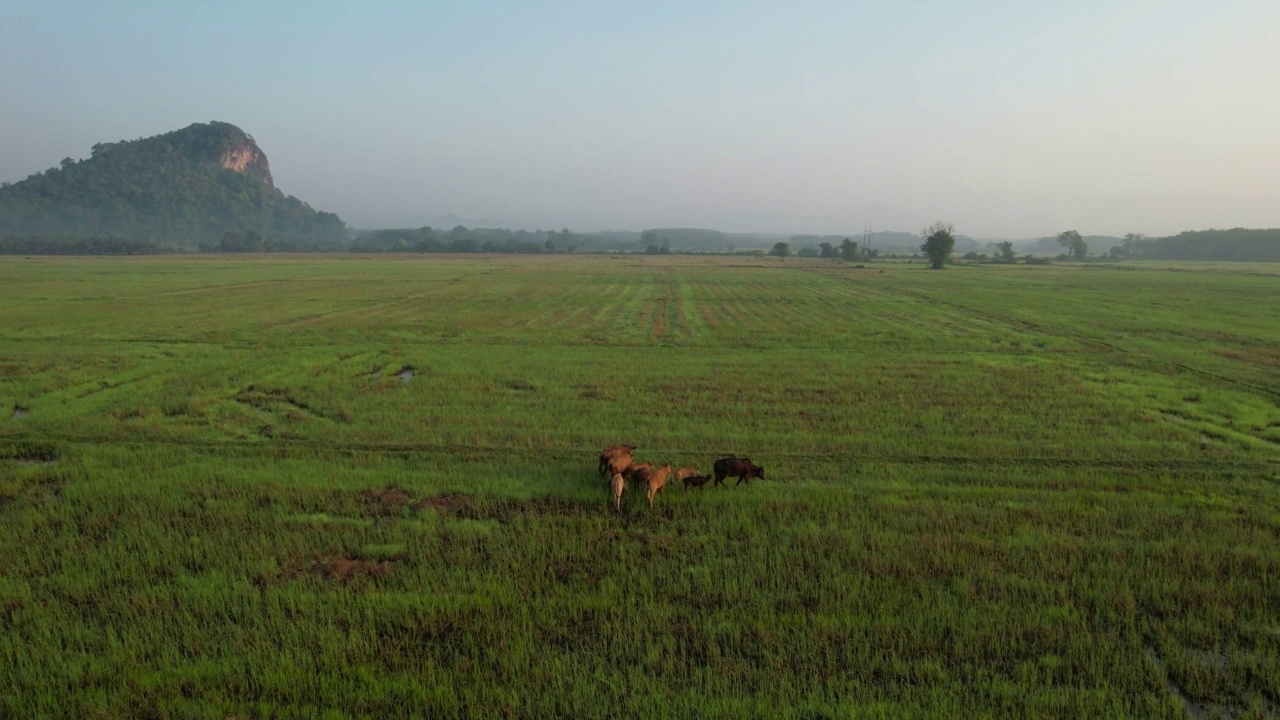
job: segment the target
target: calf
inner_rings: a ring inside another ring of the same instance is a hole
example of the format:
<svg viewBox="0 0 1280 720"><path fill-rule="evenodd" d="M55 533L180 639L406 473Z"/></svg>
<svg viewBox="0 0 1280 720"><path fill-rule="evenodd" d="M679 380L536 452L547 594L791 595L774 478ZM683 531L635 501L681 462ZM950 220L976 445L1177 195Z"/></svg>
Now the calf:
<svg viewBox="0 0 1280 720"><path fill-rule="evenodd" d="M711 476L707 475L697 475L683 478L684 487L687 491L691 487L700 488L706 485L711 480Z"/></svg>
<svg viewBox="0 0 1280 720"><path fill-rule="evenodd" d="M620 512L620 505L623 494L625 490L625 481L621 473L615 473L612 477L611 482L613 502L616 511Z"/></svg>
<svg viewBox="0 0 1280 720"><path fill-rule="evenodd" d="M714 479L716 485L724 486L724 477L736 476L738 480L735 487L752 478L764 479L764 468L753 464L748 458L722 458L714 463Z"/></svg>
<svg viewBox="0 0 1280 720"><path fill-rule="evenodd" d="M661 468L645 473L646 494L651 512L654 504L654 498L657 492L663 488L670 473L670 465L663 465Z"/></svg>

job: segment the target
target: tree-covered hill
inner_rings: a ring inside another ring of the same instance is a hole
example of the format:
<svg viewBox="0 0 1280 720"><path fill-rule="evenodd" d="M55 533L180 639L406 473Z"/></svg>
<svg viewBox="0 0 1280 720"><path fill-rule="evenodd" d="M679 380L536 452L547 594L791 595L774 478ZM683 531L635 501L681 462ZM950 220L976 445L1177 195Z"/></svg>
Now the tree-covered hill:
<svg viewBox="0 0 1280 720"><path fill-rule="evenodd" d="M1134 248L1134 256L1148 259L1255 261L1280 261L1280 229L1255 229L1235 228L1227 230L1186 231L1175 236L1139 241Z"/></svg>
<svg viewBox="0 0 1280 720"><path fill-rule="evenodd" d="M73 235L78 236L110 236L147 241L166 247L185 248L216 245L228 231L257 232L271 245L301 249L339 248L347 238L345 223L333 213L319 212L295 197L285 195L274 187L266 155L249 135L236 126L222 122L211 122L140 140L94 144L91 157L80 161L65 158L60 166L0 187L0 235L19 236Z"/></svg>

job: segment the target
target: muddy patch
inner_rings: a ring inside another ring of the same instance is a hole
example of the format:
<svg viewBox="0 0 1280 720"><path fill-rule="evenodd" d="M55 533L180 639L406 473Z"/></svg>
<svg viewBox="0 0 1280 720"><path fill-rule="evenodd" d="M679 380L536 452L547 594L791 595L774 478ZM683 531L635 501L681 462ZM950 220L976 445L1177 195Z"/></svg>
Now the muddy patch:
<svg viewBox="0 0 1280 720"><path fill-rule="evenodd" d="M402 515L406 507L418 513L428 510L433 510L440 514L453 515L468 518L479 518L474 501L469 495L459 492L443 493L417 499L405 489L393 486L385 488L366 490L360 493L360 499L366 510L366 514L378 517L391 517Z"/></svg>
<svg viewBox="0 0 1280 720"><path fill-rule="evenodd" d="M532 393L537 392L538 388L532 382L525 380L511 380L506 383L506 387L511 390L518 392Z"/></svg>
<svg viewBox="0 0 1280 720"><path fill-rule="evenodd" d="M453 514L465 510L474 510L474 503L471 497L463 493L444 493L421 500L413 504L413 509L420 512L431 509L443 514Z"/></svg>
<svg viewBox="0 0 1280 720"><path fill-rule="evenodd" d="M327 412L299 398L288 389L262 387L251 385L236 394L233 399L237 402L263 412L284 414L294 420L304 420L310 418L318 418L332 421L349 422L351 416L344 410L334 413Z"/></svg>
<svg viewBox="0 0 1280 720"><path fill-rule="evenodd" d="M1188 717L1194 720L1234 717L1240 716L1244 708L1197 701L1188 696L1173 678L1164 661L1152 645L1144 645L1144 652L1157 674L1162 679L1167 692L1175 698ZM1197 662L1206 667L1214 667L1220 670L1225 669L1226 657L1210 653L1202 653Z"/></svg>
<svg viewBox="0 0 1280 720"><path fill-rule="evenodd" d="M462 492L449 492L417 497L403 488L391 487L364 490L359 493L359 502L364 506L364 517L381 518L394 518L406 515L406 508L414 513L422 513L430 510L440 515L462 520L496 521L501 524L507 524L557 518L578 518L595 515L598 509L595 504L551 496L520 500L514 499L486 500L480 503L472 496Z"/></svg>
<svg viewBox="0 0 1280 720"><path fill-rule="evenodd" d="M46 460L28 459L19 459L15 460L15 464L19 467L44 467L46 468L55 466L59 460L55 459Z"/></svg>
<svg viewBox="0 0 1280 720"><path fill-rule="evenodd" d="M392 516L401 514L402 510L412 501L412 496L405 490L395 487L365 490L359 495L367 511L372 514L382 516Z"/></svg>
<svg viewBox="0 0 1280 720"><path fill-rule="evenodd" d="M553 497L542 497L525 500L511 500L488 503L481 509L480 516L487 519L492 519L504 524L526 521L553 518L575 518L593 514L598 511L598 507L566 499Z"/></svg>
<svg viewBox="0 0 1280 720"><path fill-rule="evenodd" d="M285 581L298 580L308 577L315 577L334 582L350 582L362 578L384 579L390 576L399 564L399 560L388 560L370 559L347 553L314 560L293 559L287 562L278 569L264 572L254 578L254 583L259 586L263 586Z"/></svg>
<svg viewBox="0 0 1280 720"><path fill-rule="evenodd" d="M377 578L385 578L390 576L399 562L394 560L371 560L343 555L336 555L316 564L317 573L326 579L343 582L362 576Z"/></svg>
<svg viewBox="0 0 1280 720"><path fill-rule="evenodd" d="M24 442L0 447L0 460L13 460L21 464L54 464L59 458L59 453L54 446L38 443Z"/></svg>
<svg viewBox="0 0 1280 720"><path fill-rule="evenodd" d="M46 470L57 461L41 461L19 460L15 463L20 467L28 468L28 471L15 477L12 482L0 482L0 507L22 498L27 502L34 505L62 501L69 478L65 473L54 470ZM0 461L0 470L6 462Z"/></svg>

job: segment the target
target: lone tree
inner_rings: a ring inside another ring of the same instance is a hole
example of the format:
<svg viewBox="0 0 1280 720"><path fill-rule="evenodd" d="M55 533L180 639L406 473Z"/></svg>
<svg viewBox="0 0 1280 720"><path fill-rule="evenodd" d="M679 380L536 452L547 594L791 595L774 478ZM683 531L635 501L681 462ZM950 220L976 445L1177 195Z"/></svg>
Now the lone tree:
<svg viewBox="0 0 1280 720"><path fill-rule="evenodd" d="M823 258L833 258L837 257L837 250L831 243L825 242L819 243L820 255Z"/></svg>
<svg viewBox="0 0 1280 720"><path fill-rule="evenodd" d="M998 243L997 247L999 248L999 255L997 261L1006 264L1012 264L1016 262L1015 254L1014 253L1012 243L1008 241Z"/></svg>
<svg viewBox="0 0 1280 720"><path fill-rule="evenodd" d="M1064 246L1073 259L1080 260L1085 259L1087 251L1087 244L1076 230L1069 230L1058 235L1057 239L1058 243Z"/></svg>
<svg viewBox="0 0 1280 720"><path fill-rule="evenodd" d="M775 244L770 252L771 255L774 255L784 259L791 254L791 249L789 243L780 241Z"/></svg>
<svg viewBox="0 0 1280 720"><path fill-rule="evenodd" d="M1146 237L1143 233L1127 233L1122 240L1122 251L1124 256L1128 256L1133 255L1138 245L1145 241Z"/></svg>
<svg viewBox="0 0 1280 720"><path fill-rule="evenodd" d="M954 225L938 221L921 231L921 236L924 241L920 247L921 251L931 260L931 269L943 269L950 257L955 245L955 240L953 236Z"/></svg>
<svg viewBox="0 0 1280 720"><path fill-rule="evenodd" d="M860 259L859 253L858 244L846 237L842 242L839 249L841 258L848 261L855 261Z"/></svg>

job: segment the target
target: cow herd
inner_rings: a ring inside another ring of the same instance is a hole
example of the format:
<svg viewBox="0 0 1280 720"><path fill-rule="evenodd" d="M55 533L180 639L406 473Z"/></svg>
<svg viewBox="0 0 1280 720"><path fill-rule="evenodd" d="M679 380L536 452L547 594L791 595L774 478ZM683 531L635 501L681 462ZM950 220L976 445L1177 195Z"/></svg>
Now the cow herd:
<svg viewBox="0 0 1280 720"><path fill-rule="evenodd" d="M598 470L600 475L609 478L609 486L615 510L620 510L622 497L628 481L637 488L644 488L650 509L652 510L656 493L665 487L669 481L683 483L686 490L690 488L700 488L710 483L724 487L724 478L737 476L739 485L753 478L764 479L764 468L753 464L748 458L725 457L714 462L712 475L702 475L697 468L680 468L673 471L668 463L658 466L644 462L636 462L633 455L636 446L623 444L606 448L600 453Z"/></svg>

